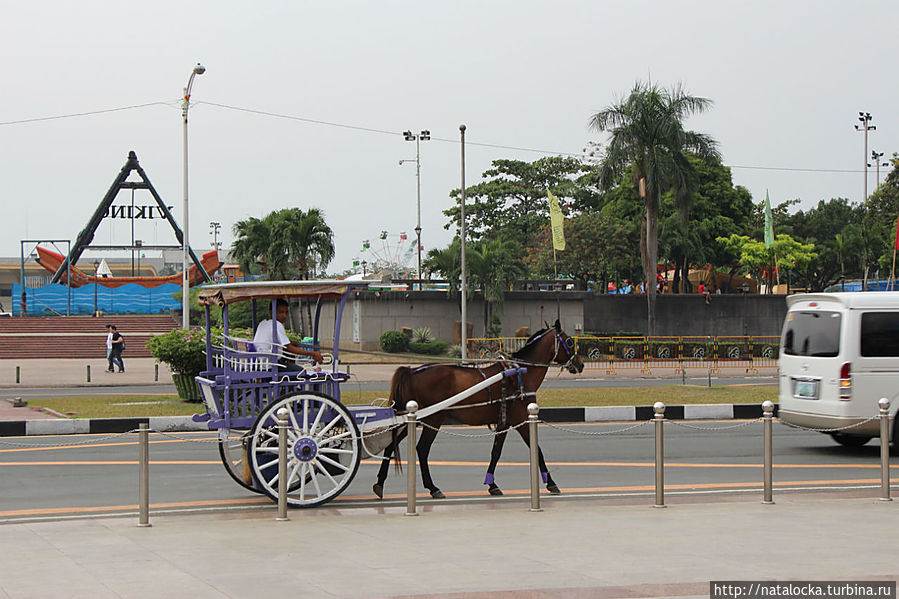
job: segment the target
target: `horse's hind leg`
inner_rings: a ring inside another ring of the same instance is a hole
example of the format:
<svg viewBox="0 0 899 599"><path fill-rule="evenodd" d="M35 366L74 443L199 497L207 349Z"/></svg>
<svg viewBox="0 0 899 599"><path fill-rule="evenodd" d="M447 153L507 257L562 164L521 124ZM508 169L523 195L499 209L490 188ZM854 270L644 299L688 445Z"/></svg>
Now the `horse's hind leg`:
<svg viewBox="0 0 899 599"><path fill-rule="evenodd" d="M561 493L560 489L553 480L548 470L542 450L538 445L538 460L540 472L547 489L550 493L555 495ZM530 447L530 439L528 427L522 426L517 429L522 438L527 446Z"/></svg>
<svg viewBox="0 0 899 599"><path fill-rule="evenodd" d="M373 492L377 495L379 499L383 499L383 490L388 474L390 464L390 460L402 439L406 436L407 428L404 426L398 431L394 441L385 448L381 464L378 471L377 480L373 487Z"/></svg>
<svg viewBox="0 0 899 599"><path fill-rule="evenodd" d="M427 426L422 426L422 430L420 438L417 444L417 452L421 469L422 480L423 484L429 491L432 498L439 499L445 498L444 494L434 483L429 470L428 457L430 450L438 432L440 423L439 422L435 425Z"/></svg>
<svg viewBox="0 0 899 599"><path fill-rule="evenodd" d="M494 442L491 454L491 459L487 471L484 483L488 485L488 490L490 495L499 496L503 495L503 493L496 483L494 473L502 452L505 439L508 431L506 430L497 431L494 437Z"/></svg>

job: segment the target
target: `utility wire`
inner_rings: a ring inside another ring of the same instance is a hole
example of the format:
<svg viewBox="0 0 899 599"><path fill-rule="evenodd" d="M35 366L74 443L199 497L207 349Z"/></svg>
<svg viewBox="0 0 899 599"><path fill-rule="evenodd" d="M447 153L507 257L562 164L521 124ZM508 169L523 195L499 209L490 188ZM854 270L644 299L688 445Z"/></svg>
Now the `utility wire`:
<svg viewBox="0 0 899 599"><path fill-rule="evenodd" d="M367 132L394 136L403 134L395 131L352 125L273 112L205 101L196 101L195 105L203 104L224 109L282 119ZM154 102L100 110L0 122L0 126L24 124L112 113L155 106L170 106L180 103L180 100L172 102ZM862 169L828 169L760 166L723 164L723 166L736 169L794 172L829 173L861 173ZM580 153L556 152L541 149L468 141L468 145L481 147L537 153L545 155L587 158L588 154ZM457 144L459 140L434 137L431 140Z"/></svg>
<svg viewBox="0 0 899 599"><path fill-rule="evenodd" d="M87 116L117 112L154 106L171 106L172 102L153 102L149 103L99 110L85 112L34 118L0 122L0 126L22 124L63 119L70 118Z"/></svg>

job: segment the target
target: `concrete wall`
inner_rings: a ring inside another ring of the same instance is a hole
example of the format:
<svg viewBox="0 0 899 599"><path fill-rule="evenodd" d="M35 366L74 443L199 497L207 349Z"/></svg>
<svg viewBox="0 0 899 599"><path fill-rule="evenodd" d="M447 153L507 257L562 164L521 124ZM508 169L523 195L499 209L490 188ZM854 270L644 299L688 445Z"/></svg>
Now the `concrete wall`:
<svg viewBox="0 0 899 599"><path fill-rule="evenodd" d="M453 342L454 323L461 320L460 298L449 298L445 292L438 291L359 292L348 298L343 316L340 335L342 347L378 351L378 338L384 330L429 327L436 339ZM779 335L786 312L785 296L739 295L713 295L708 305L699 294L657 296L656 308L656 336L710 335L714 336ZM558 294L562 326L568 333L625 331L646 334L646 296L593 295L585 292L563 292ZM533 332L554 321L557 313L556 294L545 292L516 292L507 294L501 315L502 336L512 336L518 327L527 327ZM474 338L484 337L483 300L477 295L467 302L467 315ZM337 302L328 302L322 310L321 325L321 341L327 346L331 345Z"/></svg>
<svg viewBox="0 0 899 599"><path fill-rule="evenodd" d="M700 294L670 295L656 296L656 329L653 334L660 336L704 335L720 336L765 335L780 335L783 322L787 310L785 296L743 294L712 295L710 303L706 304ZM602 295L589 298L585 303L585 330L605 332L616 331L631 331L646 334L647 324L647 303L645 295Z"/></svg>
<svg viewBox="0 0 899 599"><path fill-rule="evenodd" d="M443 291L419 291L381 292L361 291L348 298L341 325L341 343L344 347L367 350L378 350L380 333L393 329L428 327L436 339L453 343L455 323L461 320L461 306L459 297L450 298ZM502 323L502 336L512 336L518 327L528 327L532 333L544 327L544 321L553 322L557 314L557 302L554 294L534 292L516 292L507 296L499 316ZM583 330L585 292L561 292L558 303L563 327L570 335ZM472 328L471 337L483 337L485 333L483 312L484 304L479 294L467 301L467 319ZM330 303L322 310L321 325L321 341L326 344L332 344L331 336L334 326L335 303Z"/></svg>

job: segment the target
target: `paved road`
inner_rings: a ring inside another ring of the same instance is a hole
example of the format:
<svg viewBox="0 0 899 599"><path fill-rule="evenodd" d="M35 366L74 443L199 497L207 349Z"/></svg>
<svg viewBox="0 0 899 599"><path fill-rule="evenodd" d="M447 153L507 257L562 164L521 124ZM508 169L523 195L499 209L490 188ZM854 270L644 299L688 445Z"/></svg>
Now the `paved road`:
<svg viewBox="0 0 899 599"><path fill-rule="evenodd" d="M134 513L137 500L137 446L134 436L77 436L0 438L0 522L72 516ZM613 435L608 433L634 426L634 422L586 425L540 426L541 443L566 500L576 497L628 498L633 502L652 504L654 491L654 425L647 424ZM666 492L669 497L685 496L707 498L742 493L761 494L761 423L707 422L666 423ZM273 503L232 483L219 461L214 433L180 433L171 436L151 435L151 511L158 513L168 511L274 509ZM879 448L876 441L855 451L839 447L826 436L775 425L775 494L792 490L863 489L873 498L879 495ZM431 453L434 479L449 496L445 503L498 501L487 496L482 483L492 437L462 437L458 435L484 435L487 429L452 427L440 433ZM404 506L405 477L393 473L387 483L385 502L376 503L371 493L377 464L367 460L344 495L330 503L329 507ZM527 449L517 436L509 436L496 481L507 491L507 498L520 501L528 495ZM424 504L436 503L421 495Z"/></svg>
<svg viewBox="0 0 899 599"><path fill-rule="evenodd" d="M38 387L12 387L0 388L0 399L16 397L29 398L73 397L118 395L137 395L176 394L175 385L165 384L147 385L96 386ZM595 377L586 376L577 379L548 377L540 388L546 389L557 388L594 388L663 386L672 384L705 385L710 381L707 377L665 378L653 378L624 376L608 377ZM773 376L754 375L742 376L711 377L711 384L715 386L748 385L772 385L777 383L777 378ZM388 381L364 381L352 380L344 385L347 390L389 391Z"/></svg>

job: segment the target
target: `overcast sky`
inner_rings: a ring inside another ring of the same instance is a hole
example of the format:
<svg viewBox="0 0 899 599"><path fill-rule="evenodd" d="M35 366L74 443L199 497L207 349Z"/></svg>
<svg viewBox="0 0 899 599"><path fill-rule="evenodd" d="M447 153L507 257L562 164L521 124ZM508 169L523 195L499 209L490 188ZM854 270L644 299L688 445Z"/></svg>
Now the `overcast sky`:
<svg viewBox="0 0 899 599"><path fill-rule="evenodd" d="M864 135L854 129L860 110L873 115L868 147L889 156L898 149L897 79L892 67L897 51L899 5L896 1L635 2L567 1L339 2L103 2L95 0L16 2L1 0L0 51L5 56L0 93L0 193L4 213L0 255L19 256L20 239L76 239L133 149L154 186L182 222L182 124L179 99L195 62L208 69L194 84L190 122L190 236L195 249L210 248L209 221L221 221L226 248L232 243L231 227L236 221L286 207L321 208L334 231L337 254L328 271L340 272L361 256L363 239L376 240L380 231L414 236L416 213L415 165L398 161L415 158L415 143L404 142L401 131L429 129L434 139L421 144L421 216L425 251L449 243L443 212L450 204L449 191L460 184L459 124L466 123L466 183L475 184L494 158L533 160L549 154L579 154L588 142L605 140L587 127L589 116L626 95L638 79L669 86L682 81L689 93L713 100L713 109L686 122L689 128L715 136L736 184L746 186L758 202L769 189L772 204L799 197L803 209L834 197L862 200ZM96 243L131 243L130 223L105 221L97 233ZM149 243L175 243L162 221L137 222L135 237ZM28 120L138 106L142 107L69 118ZM135 204L149 204L149 194L138 192ZM121 193L116 203L131 203L130 194ZM870 169L869 190L875 189L875 170Z"/></svg>

